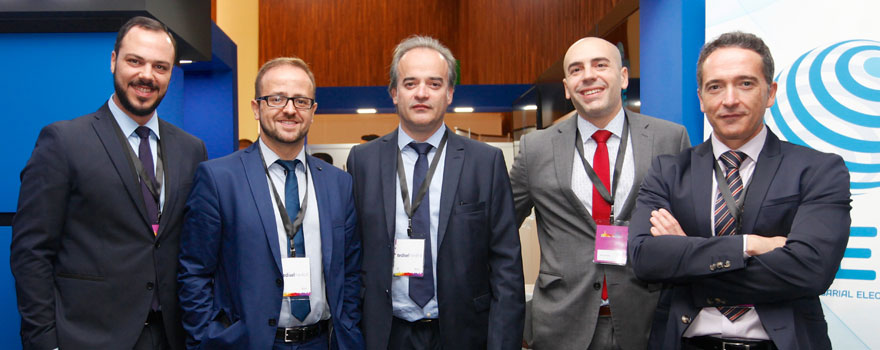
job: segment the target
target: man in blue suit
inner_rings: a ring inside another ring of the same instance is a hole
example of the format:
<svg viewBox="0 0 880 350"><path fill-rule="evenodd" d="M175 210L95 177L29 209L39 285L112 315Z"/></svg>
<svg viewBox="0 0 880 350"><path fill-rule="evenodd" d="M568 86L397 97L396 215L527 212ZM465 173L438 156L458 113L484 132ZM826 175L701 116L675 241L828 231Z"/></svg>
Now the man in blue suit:
<svg viewBox="0 0 880 350"><path fill-rule="evenodd" d="M256 144L225 157L203 163L198 167L187 206L181 244L180 296L184 327L188 333L187 348L195 349L362 349L363 340L360 330L360 238L357 234L351 178L347 173L305 153L305 139L316 109L314 77L305 62L297 58L278 58L265 63L258 73L255 86L256 97L251 104L262 135Z"/></svg>
<svg viewBox="0 0 880 350"><path fill-rule="evenodd" d="M390 94L397 107L401 125L394 132L352 149L347 164L354 180L355 201L361 220L360 227L364 244L363 275L365 285L363 330L368 349L519 349L523 330L524 290L520 245L507 171L501 150L451 133L443 122L445 111L452 101L455 78L455 59L447 48L431 37L413 36L401 42L394 51L390 72Z"/></svg>
<svg viewBox="0 0 880 350"><path fill-rule="evenodd" d="M655 349L831 349L819 297L833 281L846 247L851 220L849 173L841 157L781 141L762 123L765 110L773 105L777 84L772 81L773 61L768 48L761 39L751 34L734 32L725 34L704 46L699 58L697 75L700 104L714 130L709 140L680 154L657 157L643 183L631 224L629 251L636 276L644 280L666 282L671 285L661 293L648 346Z"/></svg>

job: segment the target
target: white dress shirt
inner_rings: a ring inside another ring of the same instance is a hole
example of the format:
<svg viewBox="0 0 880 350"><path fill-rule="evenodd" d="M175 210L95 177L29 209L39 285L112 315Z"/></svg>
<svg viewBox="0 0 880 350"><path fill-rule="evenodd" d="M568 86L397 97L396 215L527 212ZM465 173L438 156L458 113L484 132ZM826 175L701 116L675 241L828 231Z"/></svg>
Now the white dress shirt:
<svg viewBox="0 0 880 350"><path fill-rule="evenodd" d="M763 340L770 340L769 336L764 329L757 312L753 309L747 312L733 323L715 307L704 307L684 333L682 337L710 336L728 339ZM767 129L764 125L760 133L737 150L743 152L748 156L740 165L739 172L745 187L749 184L759 156L765 142L767 134ZM731 149L719 141L713 132L711 139L715 159L723 170L727 168L719 159L722 154ZM713 171L712 176L712 203L720 191ZM745 249L747 242L743 235L743 251L744 259L746 258ZM710 223L715 221L714 214L711 214ZM746 231L741 234L748 234Z"/></svg>
<svg viewBox="0 0 880 350"><path fill-rule="evenodd" d="M445 165L446 146L444 147L429 186L429 203L431 252L434 277L435 291L434 297L423 307L419 307L409 296L409 276L392 276L392 312L393 316L412 322L425 318L438 318L437 287L437 274L436 270L438 229L440 206L440 198L442 194L442 183ZM407 145L414 140L399 127L398 132L398 149L400 150L411 198L419 190L412 186L414 166L418 158L418 153L412 148ZM395 209L395 239L407 239L408 218L405 212L400 189L400 182L395 170L395 196L396 200ZM428 164L429 166L447 129L443 124L426 142L433 146L427 155Z"/></svg>
<svg viewBox="0 0 880 350"><path fill-rule="evenodd" d="M329 305L326 300L325 287L322 265L321 237L318 205L316 199L314 183L306 180L305 155L305 148L294 158L300 160L296 167L296 175L301 203L308 200L307 208L302 225L306 255L309 259L310 265L311 291L309 298L311 311L302 322L292 316L289 303L282 297L278 327L291 327L314 324L321 320L330 319ZM284 195L286 176L284 167L274 162L280 157L264 144L260 138L260 149L267 166L270 175L270 179L282 200L284 200ZM289 256L288 239L273 192L271 183L268 187L275 219L280 255L283 259ZM304 198L306 185L308 188L308 199ZM312 178L310 171L308 180Z"/></svg>
<svg viewBox="0 0 880 350"><path fill-rule="evenodd" d="M592 216L593 185L584 168L579 154L575 150L573 161L571 180L571 186L574 193L587 210L587 215ZM617 216L630 193L634 179L634 163L632 141L629 136L622 169L614 198L613 215ZM609 178L611 185L610 192L614 185L613 174L621 139L625 117L624 110L620 109L618 113L603 129L609 131L613 134L606 142L608 150L609 166ZM591 167L597 147L597 143L591 136L600 129L576 114L572 117L577 118L577 128L583 142L584 157Z"/></svg>
<svg viewBox="0 0 880 350"><path fill-rule="evenodd" d="M113 116L120 128L123 134L127 136L127 139L135 154L139 156L140 137L134 132L140 125L123 112L119 106L117 106L111 95L108 106ZM156 174L159 133L159 125L157 113L155 110L152 116L144 126L148 127L151 131L149 138L150 146L153 162L154 170L154 174ZM164 188L164 181L160 185L159 190L160 194L159 206L160 214L163 210L165 197ZM163 164L163 168L167 168L167 164ZM134 159L135 162L139 162L139 159ZM137 178L140 182L140 177Z"/></svg>

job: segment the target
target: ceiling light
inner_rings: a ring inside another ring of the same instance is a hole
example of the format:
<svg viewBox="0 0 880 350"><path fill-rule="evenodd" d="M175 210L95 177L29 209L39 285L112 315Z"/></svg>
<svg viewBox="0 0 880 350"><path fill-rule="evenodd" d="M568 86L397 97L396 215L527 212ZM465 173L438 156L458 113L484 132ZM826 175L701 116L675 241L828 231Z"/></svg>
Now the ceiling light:
<svg viewBox="0 0 880 350"><path fill-rule="evenodd" d="M376 114L377 112L378 111L374 108L360 108L355 111L359 114Z"/></svg>
<svg viewBox="0 0 880 350"><path fill-rule="evenodd" d="M526 105L521 108L524 110L537 110L537 106L535 105Z"/></svg>
<svg viewBox="0 0 880 350"><path fill-rule="evenodd" d="M474 108L470 107L455 107L454 110L454 112L459 113L472 113L474 110Z"/></svg>

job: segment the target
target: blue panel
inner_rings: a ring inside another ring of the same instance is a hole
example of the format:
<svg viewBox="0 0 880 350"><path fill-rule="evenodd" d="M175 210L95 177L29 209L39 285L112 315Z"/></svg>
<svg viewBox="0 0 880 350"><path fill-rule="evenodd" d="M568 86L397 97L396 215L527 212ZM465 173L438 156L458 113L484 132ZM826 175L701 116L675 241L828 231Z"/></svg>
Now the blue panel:
<svg viewBox="0 0 880 350"><path fill-rule="evenodd" d="M235 77L232 71L228 70L224 72L208 72L198 71L186 73L185 129L205 142L208 152L209 158L216 158L230 153L237 149L237 123L234 122L233 104L235 100L233 92L234 85L233 81Z"/></svg>
<svg viewBox="0 0 880 350"><path fill-rule="evenodd" d="M870 258L872 254L871 249L865 248L845 248L844 258L854 258L865 259Z"/></svg>
<svg viewBox="0 0 880 350"><path fill-rule="evenodd" d="M4 349L21 349L21 340L19 335L20 325L20 317L17 309L16 294L14 288L14 280L10 269L9 260L11 237L11 227L0 227L0 324L4 325L0 329L0 343Z"/></svg>
<svg viewBox="0 0 880 350"><path fill-rule="evenodd" d="M29 158L40 129L54 121L69 119L95 111L110 97L113 91L110 69L110 57L116 33L53 34L0 34L0 67L5 67L0 85L0 102L3 125L0 129L0 140L9 147L0 152L0 180L0 212L14 212L17 202L20 172ZM49 98L41 98L36 94L46 94Z"/></svg>
<svg viewBox="0 0 880 350"><path fill-rule="evenodd" d="M871 281L876 280L876 272L871 270L842 269L839 270L836 275L836 279L866 280Z"/></svg>
<svg viewBox="0 0 880 350"><path fill-rule="evenodd" d="M700 110L697 96L696 65L700 49L705 41L705 0L666 1L642 0L640 4L640 49L641 111L646 114L683 124L687 129L693 145L702 141L703 130L703 115Z"/></svg>

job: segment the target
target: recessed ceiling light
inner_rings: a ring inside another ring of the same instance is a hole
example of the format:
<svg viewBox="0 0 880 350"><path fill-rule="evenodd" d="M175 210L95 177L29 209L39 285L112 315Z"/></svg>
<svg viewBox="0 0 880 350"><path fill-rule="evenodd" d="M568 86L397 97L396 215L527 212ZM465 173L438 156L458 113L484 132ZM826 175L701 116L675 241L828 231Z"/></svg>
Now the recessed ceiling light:
<svg viewBox="0 0 880 350"><path fill-rule="evenodd" d="M521 108L524 110L537 110L537 106L535 105L526 105Z"/></svg>
<svg viewBox="0 0 880 350"><path fill-rule="evenodd" d="M355 111L359 114L376 114L377 112L378 111L374 108L360 108Z"/></svg>
<svg viewBox="0 0 880 350"><path fill-rule="evenodd" d="M472 113L474 110L474 108L470 107L455 107L454 110L454 112L459 113Z"/></svg>

